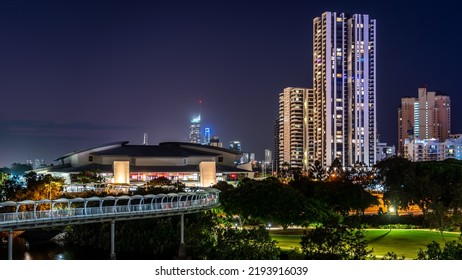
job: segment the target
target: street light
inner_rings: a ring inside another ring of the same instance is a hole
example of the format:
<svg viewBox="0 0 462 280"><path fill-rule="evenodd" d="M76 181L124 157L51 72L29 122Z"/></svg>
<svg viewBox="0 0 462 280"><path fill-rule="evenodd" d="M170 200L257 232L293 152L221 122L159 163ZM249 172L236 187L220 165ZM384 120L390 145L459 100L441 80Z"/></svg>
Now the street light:
<svg viewBox="0 0 462 280"><path fill-rule="evenodd" d="M390 206L388 210L389 210L388 215L389 222L391 225L391 216L392 214L395 210L396 209L392 206Z"/></svg>

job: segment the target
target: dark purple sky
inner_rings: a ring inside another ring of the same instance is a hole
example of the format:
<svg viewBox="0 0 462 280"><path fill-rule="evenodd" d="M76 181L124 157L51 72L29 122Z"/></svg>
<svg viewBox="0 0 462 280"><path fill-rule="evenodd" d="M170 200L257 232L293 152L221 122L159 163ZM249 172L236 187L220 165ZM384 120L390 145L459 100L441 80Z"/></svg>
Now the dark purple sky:
<svg viewBox="0 0 462 280"><path fill-rule="evenodd" d="M397 107L402 96L416 96L418 86L428 83L429 90L440 90L451 96L453 133L462 132L461 92L459 85L462 61L459 10L451 1L420 2L417 6L401 0L377 1L191 1L43 0L0 0L0 167L37 158L51 163L62 154L115 141L127 140L134 144L142 144L144 131L149 134L149 144L165 141L187 141L189 120L199 110L197 100L202 99L203 126L209 126L226 146L232 140L241 140L243 150L257 153L257 158L262 159L264 149L273 149L273 124L277 114L278 94L286 87L312 87L312 20L326 11L366 13L377 20L378 128L382 141L396 145L397 129Z"/></svg>

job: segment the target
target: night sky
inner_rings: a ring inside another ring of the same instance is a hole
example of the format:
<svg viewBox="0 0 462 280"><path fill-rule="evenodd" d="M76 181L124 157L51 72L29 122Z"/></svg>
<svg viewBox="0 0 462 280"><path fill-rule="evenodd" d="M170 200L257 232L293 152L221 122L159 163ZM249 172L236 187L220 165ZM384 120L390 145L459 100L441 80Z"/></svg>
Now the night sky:
<svg viewBox="0 0 462 280"><path fill-rule="evenodd" d="M240 140L244 151L255 152L258 159L262 159L264 149L273 149L273 124L277 115L278 95L285 87L312 87L312 21L326 11L368 14L377 20L377 114L378 130L382 142L397 145L397 108L402 96L417 96L417 87L427 83L429 91L442 91L452 98L452 133L462 133L461 91L459 85L462 61L459 10L451 1L412 2L396 1L192 1L42 0L0 0L0 167L16 162L24 163L29 159L44 159L49 163L66 153L111 142L128 140L132 144L142 144L144 131L149 134L149 145L165 141L188 141L189 119L201 110L203 127L209 127L227 147L230 140ZM197 100L202 100L201 109Z"/></svg>

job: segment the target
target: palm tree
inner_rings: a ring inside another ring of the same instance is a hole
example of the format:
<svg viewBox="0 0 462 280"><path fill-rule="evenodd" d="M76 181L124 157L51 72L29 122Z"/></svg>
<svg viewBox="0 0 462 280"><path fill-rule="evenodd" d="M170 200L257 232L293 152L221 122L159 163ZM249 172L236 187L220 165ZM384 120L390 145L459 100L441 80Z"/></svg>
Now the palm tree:
<svg viewBox="0 0 462 280"><path fill-rule="evenodd" d="M316 160L310 167L309 172L311 178L315 180L319 180L323 181L326 180L328 175L325 169L322 165L320 161Z"/></svg>

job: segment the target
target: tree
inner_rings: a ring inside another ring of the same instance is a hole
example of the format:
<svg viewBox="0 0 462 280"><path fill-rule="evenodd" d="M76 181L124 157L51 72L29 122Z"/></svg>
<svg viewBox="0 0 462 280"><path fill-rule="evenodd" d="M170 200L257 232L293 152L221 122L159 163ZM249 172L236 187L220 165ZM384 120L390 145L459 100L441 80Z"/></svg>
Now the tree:
<svg viewBox="0 0 462 280"><path fill-rule="evenodd" d="M4 182L4 181L8 180L9 176L8 173L0 172L0 184L1 186Z"/></svg>
<svg viewBox="0 0 462 280"><path fill-rule="evenodd" d="M228 260L274 260L278 258L280 251L276 244L271 238L268 231L264 227L252 228L243 228L237 229L230 227L218 227L214 227L214 233L216 237L216 242L213 247L213 249L208 257L209 259Z"/></svg>
<svg viewBox="0 0 462 280"><path fill-rule="evenodd" d="M328 175L327 172L322 165L320 161L317 160L310 166L309 171L309 176L311 179L323 181L326 180Z"/></svg>
<svg viewBox="0 0 462 280"><path fill-rule="evenodd" d="M31 170L32 170L32 166L29 164L13 163L10 168L10 174L15 175L21 176L25 174L27 172Z"/></svg>
<svg viewBox="0 0 462 280"><path fill-rule="evenodd" d="M357 229L353 229L340 225L335 226L319 227L315 229L305 231L300 243L302 247L302 251L306 259L321 260L363 260L372 256L371 254L374 250L367 250L368 243L364 239L364 234L363 230Z"/></svg>
<svg viewBox="0 0 462 280"><path fill-rule="evenodd" d="M395 156L383 160L376 164L377 174L378 179L382 184L384 188L384 194L383 199L385 203L394 207L397 216L399 208L404 209L408 208L412 201L409 190L413 187L416 179L414 167L411 161L404 158Z"/></svg>
<svg viewBox="0 0 462 280"><path fill-rule="evenodd" d="M27 185L26 190L15 195L16 200L37 200L48 199L52 200L61 197L63 193L62 191L62 187L64 183L64 179L59 177L55 177L49 174L38 174L34 172L30 172L25 175ZM42 204L39 206L39 210L47 209L51 206Z"/></svg>
<svg viewBox="0 0 462 280"><path fill-rule="evenodd" d="M17 194L18 194L24 190L24 189L19 176L15 175L5 176L0 173L1 178L0 191L0 201L9 200L14 200Z"/></svg>
<svg viewBox="0 0 462 280"><path fill-rule="evenodd" d="M316 189L316 196L326 203L333 211L347 217L352 211L363 214L366 209L372 205L378 205L379 203L377 198L369 192L364 189L361 185L345 180L346 181L321 182Z"/></svg>
<svg viewBox="0 0 462 280"><path fill-rule="evenodd" d="M328 168L327 173L327 180L332 181L337 181L344 180L345 178L346 173L344 171L341 160L339 158L335 158L330 167Z"/></svg>
<svg viewBox="0 0 462 280"><path fill-rule="evenodd" d="M221 225L213 210L200 213L185 215L185 234L186 253L189 259L235 259L240 260L253 259L272 260L277 258L280 252L276 245L265 228L254 228L236 229ZM115 238L119 252L148 254L147 258L170 259L177 257L180 238L180 216L167 217L117 222ZM73 225L66 228L66 243L81 246L88 246L108 250L110 245L110 223ZM135 257L140 257L139 254L135 254Z"/></svg>
<svg viewBox="0 0 462 280"><path fill-rule="evenodd" d="M460 222L461 218L460 210L462 202L462 162L455 160L451 160L427 162L411 162L403 158L393 157L380 162L377 165L379 176L383 183L384 187L384 200L393 206L398 212L398 206L404 210L410 205L418 205L427 221L431 227L439 229L440 232L453 225Z"/></svg>
<svg viewBox="0 0 462 280"><path fill-rule="evenodd" d="M378 204L377 198L368 191L366 191L364 186L360 184L354 183L346 178L343 179L339 177L337 180L321 181L314 181L307 178L302 178L290 182L290 186L297 190L308 199L315 200L318 204L323 205L323 208L344 216L348 215L353 211L362 213L369 206Z"/></svg>
<svg viewBox="0 0 462 280"><path fill-rule="evenodd" d="M259 181L245 178L247 179L242 180L238 187L233 189L225 188L219 197L225 212L231 215L236 214L240 216L244 222L251 220L258 220L262 223L278 224L285 228L292 224L297 225L305 225L311 222L320 222L327 214L328 210L323 207L313 199L307 199L297 190L289 186L284 184L275 178L269 178Z"/></svg>
<svg viewBox="0 0 462 280"><path fill-rule="evenodd" d="M415 183L409 191L413 200L413 203L417 204L425 215L425 219L429 222L430 226L440 230L440 232L453 225L460 222L461 216L460 209L462 201L462 163L458 161L448 160L447 161L429 162L421 162L415 163L416 177Z"/></svg>
<svg viewBox="0 0 462 280"><path fill-rule="evenodd" d="M405 256L398 256L396 253L392 252L387 252L382 258L382 260L404 260L405 258Z"/></svg>
<svg viewBox="0 0 462 280"><path fill-rule="evenodd" d="M170 186L172 185L172 181L169 179L165 177L158 177L151 180L147 183L147 185L153 187Z"/></svg>
<svg viewBox="0 0 462 280"><path fill-rule="evenodd" d="M99 170L92 170L88 171L83 171L78 174L77 177L78 182L83 183L81 184L96 183L100 183L104 182L104 178L101 175L101 171Z"/></svg>
<svg viewBox="0 0 462 280"><path fill-rule="evenodd" d="M461 235L457 241L452 241L446 242L444 247L442 249L438 242L434 241L427 245L427 249L425 250L419 249L417 260L462 260L462 237Z"/></svg>

